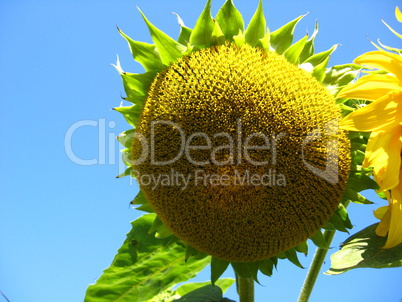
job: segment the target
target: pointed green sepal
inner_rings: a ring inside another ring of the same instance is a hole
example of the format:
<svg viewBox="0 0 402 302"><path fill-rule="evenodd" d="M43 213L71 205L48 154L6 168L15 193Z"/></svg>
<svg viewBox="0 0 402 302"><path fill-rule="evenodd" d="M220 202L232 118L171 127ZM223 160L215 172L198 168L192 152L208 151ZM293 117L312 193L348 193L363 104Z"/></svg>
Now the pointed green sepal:
<svg viewBox="0 0 402 302"><path fill-rule="evenodd" d="M270 32L268 28L267 28L266 32L263 38L258 41L260 42L256 45L261 47L267 51L271 50L270 49Z"/></svg>
<svg viewBox="0 0 402 302"><path fill-rule="evenodd" d="M215 21L214 24L214 29L211 38L211 42L210 40L211 45L223 45L225 42L225 37L220 27L218 22Z"/></svg>
<svg viewBox="0 0 402 302"><path fill-rule="evenodd" d="M354 64L347 64L343 65L337 65L330 68L326 70L326 74L324 79L322 83L327 87L333 95L336 95L343 87L351 82L356 78L359 73L361 66Z"/></svg>
<svg viewBox="0 0 402 302"><path fill-rule="evenodd" d="M308 36L309 35L305 35L304 37L289 47L283 54L289 62L298 65L300 62L300 55L304 48L307 42Z"/></svg>
<svg viewBox="0 0 402 302"><path fill-rule="evenodd" d="M266 259L258 262L258 267L260 271L264 274L268 276L271 276L273 272L274 264L271 260L272 259Z"/></svg>
<svg viewBox="0 0 402 302"><path fill-rule="evenodd" d="M155 235L156 238L164 239L165 238L172 236L173 234L164 224L163 225L159 227Z"/></svg>
<svg viewBox="0 0 402 302"><path fill-rule="evenodd" d="M231 262L231 264L234 270L237 275L243 278L251 278L258 283L259 283L258 279L259 261L258 262L242 263L235 262Z"/></svg>
<svg viewBox="0 0 402 302"><path fill-rule="evenodd" d="M294 32L295 28L297 24L305 15L302 15L286 24L280 28L271 33L271 45L274 50L279 54L283 54L288 47L292 44Z"/></svg>
<svg viewBox="0 0 402 302"><path fill-rule="evenodd" d="M337 209L330 218L328 222L334 226L337 230L344 232L349 233L347 229L349 229L353 228L353 226L350 221L348 214L345 207L341 204L339 204Z"/></svg>
<svg viewBox="0 0 402 302"><path fill-rule="evenodd" d="M126 100L138 105L142 106L146 98L147 92L157 73L156 71L151 71L141 74L137 74L125 73L121 75L123 82L124 89L126 93Z"/></svg>
<svg viewBox="0 0 402 302"><path fill-rule="evenodd" d="M197 49L204 48L210 46L211 41L211 37L214 29L214 23L213 19L211 15L211 0L208 0L206 5L203 11L199 17L195 25L190 37L190 44Z"/></svg>
<svg viewBox="0 0 402 302"><path fill-rule="evenodd" d="M128 148L131 148L132 144L133 136L134 138L135 129L129 129L119 134L119 136L117 136L117 140L124 146Z"/></svg>
<svg viewBox="0 0 402 302"><path fill-rule="evenodd" d="M151 23L149 21L140 9L138 9L147 25L153 41L159 53L162 63L167 66L174 61L182 56L182 53L187 49L183 45L173 39L157 28Z"/></svg>
<svg viewBox="0 0 402 302"><path fill-rule="evenodd" d="M186 261L191 257L195 258L196 259L202 259L208 256L208 255L202 252L197 249L196 249L189 245L187 245L186 252L185 261Z"/></svg>
<svg viewBox="0 0 402 302"><path fill-rule="evenodd" d="M112 109L122 114L128 123L135 128L137 126L139 118L141 111L141 107L136 105L132 105L134 106L122 107L116 107Z"/></svg>
<svg viewBox="0 0 402 302"><path fill-rule="evenodd" d="M289 249L284 252L287 258L290 261L297 266L301 268L304 268L299 261L298 258L296 251L294 248L290 248L292 249Z"/></svg>
<svg viewBox="0 0 402 302"><path fill-rule="evenodd" d="M150 229L148 232L148 234L151 234L157 231L163 224L164 223L160 220L158 216L156 216Z"/></svg>
<svg viewBox="0 0 402 302"><path fill-rule="evenodd" d="M362 204L373 204L373 202L369 200L362 195L351 188L348 188L345 190L344 197L351 201L355 203Z"/></svg>
<svg viewBox="0 0 402 302"><path fill-rule="evenodd" d="M326 223L322 228L327 231L336 231L336 229L330 222L326 222Z"/></svg>
<svg viewBox="0 0 402 302"><path fill-rule="evenodd" d="M340 203L338 207L338 209L336 213L338 214L342 221L344 226L349 229L352 229L353 227L353 226L350 220L346 207L341 203Z"/></svg>
<svg viewBox="0 0 402 302"><path fill-rule="evenodd" d="M275 269L277 269L278 262L278 258L276 257L272 257L270 258L269 258L272 262L274 265Z"/></svg>
<svg viewBox="0 0 402 302"><path fill-rule="evenodd" d="M339 44L336 44L326 51L321 52L309 57L308 59L303 62L305 63L309 63L314 67L318 66L319 65L323 62L329 59L330 55L336 50Z"/></svg>
<svg viewBox="0 0 402 302"><path fill-rule="evenodd" d="M313 33L306 43L303 50L300 55L300 62L304 62L310 57L313 55L314 55L315 48L314 43L316 37L318 33L318 22L316 22L315 28Z"/></svg>
<svg viewBox="0 0 402 302"><path fill-rule="evenodd" d="M306 255L308 254L308 245L307 241L305 241L301 243L295 247L295 250L300 253L302 253Z"/></svg>
<svg viewBox="0 0 402 302"><path fill-rule="evenodd" d="M263 10L263 5L262 0L260 0L257 9L249 23L245 32L245 42L252 46L256 46L258 44L259 40L263 38L265 35L266 27L266 21Z"/></svg>
<svg viewBox="0 0 402 302"><path fill-rule="evenodd" d="M242 31L240 31L238 35L234 36L233 39L234 41L237 46L241 46L245 44L245 37Z"/></svg>
<svg viewBox="0 0 402 302"><path fill-rule="evenodd" d="M133 40L125 34L118 28L119 33L125 38L129 45L129 47L134 59L142 65L146 71L160 71L164 66L161 59L159 54L156 49L155 45L150 44L143 42L135 41Z"/></svg>
<svg viewBox="0 0 402 302"><path fill-rule="evenodd" d="M149 71L142 74L136 74L128 73L124 72L122 68L118 56L116 65L112 64L113 67L118 71L122 78L124 89L126 93L126 97L124 99L138 105L142 106L143 103L146 97L147 92L149 88L157 73L157 71Z"/></svg>
<svg viewBox="0 0 402 302"><path fill-rule="evenodd" d="M132 166L133 164L132 156L132 152L131 147L130 148L126 148L120 151L122 154L122 160L124 164L128 166ZM136 178L136 175L133 174L134 169L131 173L131 177Z"/></svg>
<svg viewBox="0 0 402 302"><path fill-rule="evenodd" d="M254 281L261 285L258 279L259 263L260 262L253 262L249 263L245 263L248 264L248 267L250 274Z"/></svg>
<svg viewBox="0 0 402 302"><path fill-rule="evenodd" d="M177 41L181 44L185 46L189 43L191 34L193 29L186 27L183 21L178 14L174 13L173 13L177 18L178 22L180 26L180 33Z"/></svg>
<svg viewBox="0 0 402 302"><path fill-rule="evenodd" d="M127 176L131 176L132 167L130 165L124 172L117 176L115 177L117 178L121 178Z"/></svg>
<svg viewBox="0 0 402 302"><path fill-rule="evenodd" d="M222 31L225 36L226 40L233 41L233 37L239 34L240 31L244 31L244 23L243 18L241 14L234 5L232 0L227 0L218 12L216 17L216 21L218 22L220 27Z"/></svg>
<svg viewBox="0 0 402 302"><path fill-rule="evenodd" d="M220 259L212 256L211 261L211 281L213 285L216 283L216 282L220 277L226 270L230 263L230 262L223 260Z"/></svg>
<svg viewBox="0 0 402 302"><path fill-rule="evenodd" d="M312 72L311 74L321 83L322 83L325 77L325 74L327 66L329 61L329 57L328 56L325 60L313 68Z"/></svg>
<svg viewBox="0 0 402 302"><path fill-rule="evenodd" d="M234 270L237 275L243 278L252 278L252 275L249 269L249 264L251 263L245 263L231 262L231 264Z"/></svg>
<svg viewBox="0 0 402 302"><path fill-rule="evenodd" d="M139 191L139 192L136 196L130 203L130 204L135 205L141 205L135 209L140 210L150 213L154 213L154 211L148 201L143 194L142 191Z"/></svg>
<svg viewBox="0 0 402 302"><path fill-rule="evenodd" d="M310 238L314 243L317 247L325 249L328 249L329 247L329 246L324 237L321 231L322 230L318 230L315 234L310 237Z"/></svg>

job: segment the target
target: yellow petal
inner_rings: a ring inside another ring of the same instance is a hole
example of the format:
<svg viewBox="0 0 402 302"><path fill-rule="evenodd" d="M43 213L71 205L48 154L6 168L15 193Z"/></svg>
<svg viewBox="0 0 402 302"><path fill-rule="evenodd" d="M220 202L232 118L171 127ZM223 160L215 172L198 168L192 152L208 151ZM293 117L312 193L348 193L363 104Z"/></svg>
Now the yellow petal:
<svg viewBox="0 0 402 302"><path fill-rule="evenodd" d="M340 91L336 98L351 98L356 99L369 100L373 101L378 99L382 97L392 91L402 91L402 87L396 77L390 75L382 74L371 74L362 77L352 85L346 86L346 88Z"/></svg>
<svg viewBox="0 0 402 302"><path fill-rule="evenodd" d="M391 195L392 199L389 207L389 211L391 214L389 225L388 237L386 243L382 248L390 248L394 247L402 242L402 185L402 181L400 180L401 185L400 185L391 191Z"/></svg>
<svg viewBox="0 0 402 302"><path fill-rule="evenodd" d="M364 107L362 107L345 117L341 122L340 126L342 129L356 131L376 131L387 130L396 127L402 120L402 94L399 92L390 92L390 93Z"/></svg>
<svg viewBox="0 0 402 302"><path fill-rule="evenodd" d="M387 205L387 207L388 209L382 218L376 229L376 234L379 236L384 237L388 234L389 230L390 223L391 217L391 213L388 207Z"/></svg>
<svg viewBox="0 0 402 302"><path fill-rule="evenodd" d="M396 19L400 22L402 22L402 14L399 8L400 7L396 7L395 12Z"/></svg>
<svg viewBox="0 0 402 302"><path fill-rule="evenodd" d="M388 132L380 131L382 132L372 132L368 142L363 163L363 167L374 167L374 177L379 186L381 191L387 191L397 186L399 182L399 177L401 161L400 153L402 148L402 143L401 138L402 130L402 126L398 126Z"/></svg>
<svg viewBox="0 0 402 302"><path fill-rule="evenodd" d="M383 206L379 208L374 211L374 215L376 218L381 220L384 216L388 210L389 207L387 206Z"/></svg>
<svg viewBox="0 0 402 302"><path fill-rule="evenodd" d="M370 67L381 69L385 70L393 74L397 77L399 81L402 81L402 56L388 52L384 51L373 51L364 54L355 59L354 62L357 64L366 65Z"/></svg>

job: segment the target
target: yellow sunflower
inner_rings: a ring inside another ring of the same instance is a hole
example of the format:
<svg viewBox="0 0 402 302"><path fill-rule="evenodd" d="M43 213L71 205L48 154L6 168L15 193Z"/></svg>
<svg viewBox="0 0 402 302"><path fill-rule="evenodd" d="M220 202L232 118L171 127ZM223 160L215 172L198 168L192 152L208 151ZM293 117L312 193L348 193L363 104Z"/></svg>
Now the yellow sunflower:
<svg viewBox="0 0 402 302"><path fill-rule="evenodd" d="M376 218L382 219L377 229L377 235L384 236L389 235L384 248L391 248L402 242L402 187L401 174L402 120L402 57L399 50L382 45L383 49L377 46L379 50L366 53L355 59L356 64L365 65L369 68L385 71L384 73L372 73L364 76L353 84L348 86L339 93L337 97L372 101L372 103L362 107L348 115L341 123L341 128L352 131L372 132L367 145L363 167L373 167L375 179L379 185L382 192L386 190L389 206L378 209L375 213ZM397 20L402 21L402 15L399 8L395 8ZM391 29L396 35L401 36Z"/></svg>
<svg viewBox="0 0 402 302"><path fill-rule="evenodd" d="M134 59L143 65L146 73L134 74L123 71L118 61L116 67L123 80L127 100L132 106L116 108L132 127L117 138L125 147L123 158L129 169L120 176L130 175L136 178L141 191L132 203L141 205L139 209L157 213L153 229L160 237L174 235L187 245L190 254L196 250L212 256L212 269L231 263L238 274L255 278L258 270L270 275L278 258L286 258L300 266L295 252L307 252L306 240L310 238L319 246L326 247L320 230L339 211L344 210L341 203L350 170L350 142L345 131L337 128L342 114L334 98L339 89L354 78L354 71L347 65L327 69L328 60L337 45L326 51L314 54L314 40L318 31L317 25L311 37L307 35L292 44L294 28L303 15L271 33L267 28L261 1L247 27L231 0L226 1L214 19L211 15L211 0L208 1L193 29L185 26L179 17L181 31L177 41L157 28L141 13L151 35L154 44L135 41L120 31L129 44ZM348 220L347 215L342 215L342 221Z"/></svg>

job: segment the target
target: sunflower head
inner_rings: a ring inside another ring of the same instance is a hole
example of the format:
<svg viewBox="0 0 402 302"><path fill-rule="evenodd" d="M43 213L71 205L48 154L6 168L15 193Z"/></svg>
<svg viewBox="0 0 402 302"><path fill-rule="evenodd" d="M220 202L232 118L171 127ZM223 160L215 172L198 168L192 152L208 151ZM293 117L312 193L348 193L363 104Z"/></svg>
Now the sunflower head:
<svg viewBox="0 0 402 302"><path fill-rule="evenodd" d="M135 60L141 63L147 72L140 74L125 73L117 63L131 106L116 108L134 128L123 133L119 139L126 147L125 160L129 167L126 173L137 178L141 191L141 199L146 199L158 216L157 224L165 226L176 236L191 247L222 260L234 263L258 262L285 253L290 260L293 247L302 245L326 223L337 208L346 185L350 167L349 141L345 133L337 128L341 113L333 98L340 85L335 76L325 72L329 57L336 47L314 55L314 41L318 27L311 37L306 36L292 45L294 28L303 15L271 33L267 30L261 2L246 29L241 15L232 2L228 0L219 11L215 19L211 17L211 1L208 1L193 29L186 27L179 17L181 32L177 42L152 25L141 12L155 44L134 41L121 32L128 41Z"/></svg>

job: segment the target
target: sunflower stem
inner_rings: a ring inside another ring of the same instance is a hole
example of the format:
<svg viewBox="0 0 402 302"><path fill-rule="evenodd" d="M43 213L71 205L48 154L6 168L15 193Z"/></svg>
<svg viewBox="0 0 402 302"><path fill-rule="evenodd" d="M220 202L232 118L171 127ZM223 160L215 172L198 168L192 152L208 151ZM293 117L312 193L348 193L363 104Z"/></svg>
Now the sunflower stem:
<svg viewBox="0 0 402 302"><path fill-rule="evenodd" d="M300 294L297 302L308 302L316 281L319 273L328 251L329 249L317 248L316 252L313 258L312 262L305 280ZM323 234L326 242L329 246L333 239L336 231L330 230L325 230Z"/></svg>
<svg viewBox="0 0 402 302"><path fill-rule="evenodd" d="M254 282L253 278L243 278L236 274L237 290L239 296L240 302L254 302Z"/></svg>
<svg viewBox="0 0 402 302"><path fill-rule="evenodd" d="M322 248L317 248L316 252L314 256L308 272L301 290L298 300L298 302L308 302L309 299L312 292L319 273L328 251L330 245L334 237L336 230L325 230L323 234L324 239L328 246L327 250ZM342 203L346 209L350 203L350 200L344 200Z"/></svg>

